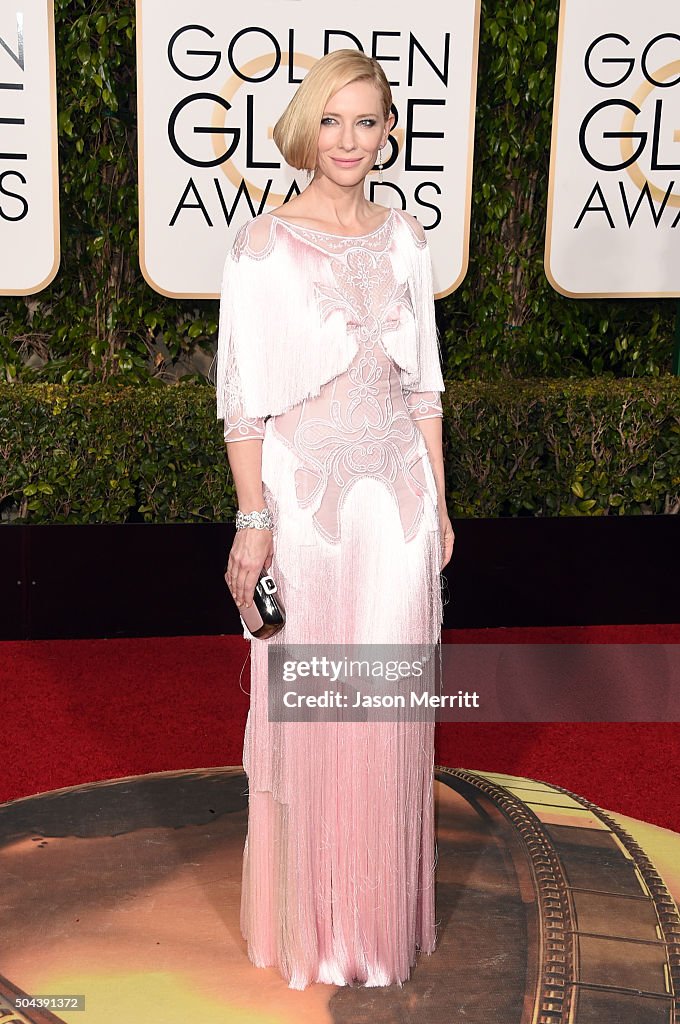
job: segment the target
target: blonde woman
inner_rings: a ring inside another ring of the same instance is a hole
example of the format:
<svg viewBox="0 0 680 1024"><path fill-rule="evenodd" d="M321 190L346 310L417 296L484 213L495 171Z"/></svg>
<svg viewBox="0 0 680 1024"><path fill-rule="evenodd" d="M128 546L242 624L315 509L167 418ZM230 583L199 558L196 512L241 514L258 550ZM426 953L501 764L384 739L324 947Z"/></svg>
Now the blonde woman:
<svg viewBox="0 0 680 1024"><path fill-rule="evenodd" d="M390 87L378 62L358 52L340 49L321 58L308 73L274 129L274 139L288 165L311 173L306 189L283 206L255 217L240 229L226 261L221 295L216 414L221 418L240 511L225 578L238 607L249 607L261 568L270 569L287 615L285 629L270 640L257 640L243 627L251 646L251 698L242 757L249 784L248 832L243 857L241 928L253 964L277 967L294 990L316 982L381 986L406 982L419 951L431 954L436 944L434 875L436 856L433 813L433 722L273 722L268 717L268 651L271 644L351 644L438 644L442 617L440 573L451 557L454 535L445 504L441 393L444 389L436 332L430 256L423 228L411 214L367 201L364 184L386 149L393 121Z"/></svg>

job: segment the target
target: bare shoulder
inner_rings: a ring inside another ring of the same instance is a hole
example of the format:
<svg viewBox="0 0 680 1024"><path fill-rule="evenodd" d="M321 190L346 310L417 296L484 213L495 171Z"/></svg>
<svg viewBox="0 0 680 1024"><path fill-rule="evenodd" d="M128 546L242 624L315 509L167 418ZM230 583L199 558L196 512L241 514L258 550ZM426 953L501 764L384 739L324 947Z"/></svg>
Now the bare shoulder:
<svg viewBox="0 0 680 1024"><path fill-rule="evenodd" d="M426 241L426 236L422 226L416 217L404 210L400 210L399 212L403 220L408 226L416 239L422 243Z"/></svg>
<svg viewBox="0 0 680 1024"><path fill-rule="evenodd" d="M306 203L300 203L299 197L294 197L278 207L268 211L270 216L275 216L283 220L289 220L294 223L296 223L301 220L310 220L309 213L305 211Z"/></svg>

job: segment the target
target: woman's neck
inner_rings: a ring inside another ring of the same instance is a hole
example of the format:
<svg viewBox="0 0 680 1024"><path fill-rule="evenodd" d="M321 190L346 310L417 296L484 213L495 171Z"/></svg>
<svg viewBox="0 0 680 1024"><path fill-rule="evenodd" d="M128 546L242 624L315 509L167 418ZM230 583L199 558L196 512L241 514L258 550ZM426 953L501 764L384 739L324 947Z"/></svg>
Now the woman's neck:
<svg viewBox="0 0 680 1024"><path fill-rule="evenodd" d="M343 226L350 226L364 220L371 209L371 205L364 195L364 179L354 186L346 187L339 186L325 178L315 176L301 194L301 198L305 196L314 210L313 216L325 221Z"/></svg>

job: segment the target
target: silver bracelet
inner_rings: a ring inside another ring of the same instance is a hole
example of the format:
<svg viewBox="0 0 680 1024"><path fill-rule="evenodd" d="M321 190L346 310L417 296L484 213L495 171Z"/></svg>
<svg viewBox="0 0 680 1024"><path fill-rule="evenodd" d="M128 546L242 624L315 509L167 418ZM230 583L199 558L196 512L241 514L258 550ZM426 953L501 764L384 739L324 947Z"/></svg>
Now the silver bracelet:
<svg viewBox="0 0 680 1024"><path fill-rule="evenodd" d="M271 511L266 507L261 511L254 511L247 513L238 510L236 513L236 530L252 527L259 529L268 529L273 530L274 523Z"/></svg>

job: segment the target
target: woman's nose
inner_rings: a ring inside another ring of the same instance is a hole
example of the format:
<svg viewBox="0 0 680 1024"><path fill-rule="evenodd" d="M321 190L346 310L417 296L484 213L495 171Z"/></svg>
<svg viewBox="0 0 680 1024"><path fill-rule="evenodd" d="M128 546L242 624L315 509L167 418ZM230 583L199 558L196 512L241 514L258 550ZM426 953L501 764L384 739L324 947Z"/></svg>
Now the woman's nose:
<svg viewBox="0 0 680 1024"><path fill-rule="evenodd" d="M350 124L345 126L342 130L341 139L341 144L343 148L349 149L353 149L355 144L354 137L354 126Z"/></svg>

